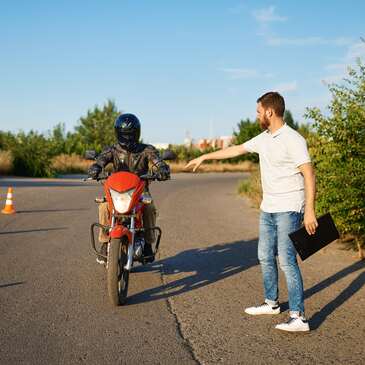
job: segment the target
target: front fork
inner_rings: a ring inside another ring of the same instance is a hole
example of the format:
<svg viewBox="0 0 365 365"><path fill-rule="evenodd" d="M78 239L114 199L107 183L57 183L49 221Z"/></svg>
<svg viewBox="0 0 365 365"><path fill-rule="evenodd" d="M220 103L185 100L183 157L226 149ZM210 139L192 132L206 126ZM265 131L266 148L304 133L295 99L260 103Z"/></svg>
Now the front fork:
<svg viewBox="0 0 365 365"><path fill-rule="evenodd" d="M134 248L135 232L136 232L135 227L135 209L133 209L131 220L130 230L131 234L131 241L128 247L127 258L127 262L125 266L124 265L124 269L130 271L132 267L133 263L134 252Z"/></svg>
<svg viewBox="0 0 365 365"><path fill-rule="evenodd" d="M131 220L130 233L131 231L131 241L128 246L127 257L127 262L123 269L127 270L131 270L133 264L134 250L134 244L136 231L135 224L135 210L133 210ZM101 254L96 248L95 242L94 231L95 227L98 227L102 229L108 229L110 232L113 228L115 223L115 218L116 217L112 216L111 226L105 226L98 223L93 223L91 226L91 242L92 248L95 254L103 257L107 260L107 256ZM161 229L158 227L154 227L150 229L157 231L157 239L154 254L157 254L160 242L161 236Z"/></svg>

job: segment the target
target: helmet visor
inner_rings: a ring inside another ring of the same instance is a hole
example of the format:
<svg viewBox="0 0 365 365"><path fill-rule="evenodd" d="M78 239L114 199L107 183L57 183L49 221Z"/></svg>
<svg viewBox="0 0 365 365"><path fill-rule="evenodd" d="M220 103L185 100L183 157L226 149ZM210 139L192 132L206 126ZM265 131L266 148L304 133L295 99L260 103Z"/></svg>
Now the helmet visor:
<svg viewBox="0 0 365 365"><path fill-rule="evenodd" d="M117 138L119 143L122 144L129 145L138 142L138 140L137 136L135 132L129 132L117 130Z"/></svg>

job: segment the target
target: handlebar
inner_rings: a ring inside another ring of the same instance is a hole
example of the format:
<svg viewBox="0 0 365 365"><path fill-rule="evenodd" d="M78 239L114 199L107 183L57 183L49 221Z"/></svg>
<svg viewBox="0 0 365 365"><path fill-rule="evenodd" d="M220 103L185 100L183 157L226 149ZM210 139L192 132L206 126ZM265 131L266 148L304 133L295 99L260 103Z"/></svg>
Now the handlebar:
<svg viewBox="0 0 365 365"><path fill-rule="evenodd" d="M88 177L83 179L83 181L90 181L94 180L98 182L98 181L105 180L110 176L110 173L105 173L103 174L99 174L99 176L95 179L91 178L93 177L88 176Z"/></svg>
<svg viewBox="0 0 365 365"><path fill-rule="evenodd" d="M97 181L106 180L110 175L110 173L106 173L108 174L100 174L97 179L94 179L91 177L84 178L82 181L91 181L93 180ZM158 178L157 174L145 174L138 177L143 180L154 181L158 180Z"/></svg>
<svg viewBox="0 0 365 365"><path fill-rule="evenodd" d="M143 174L145 175L141 175L140 178L140 179L145 180L150 180L152 181L157 180L157 175L155 174Z"/></svg>

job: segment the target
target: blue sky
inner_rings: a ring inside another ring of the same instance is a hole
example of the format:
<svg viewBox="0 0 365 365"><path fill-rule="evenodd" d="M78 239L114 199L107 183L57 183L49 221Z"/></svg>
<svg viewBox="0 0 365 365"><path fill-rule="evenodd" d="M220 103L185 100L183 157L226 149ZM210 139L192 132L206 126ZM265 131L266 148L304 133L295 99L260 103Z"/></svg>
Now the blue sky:
<svg viewBox="0 0 365 365"><path fill-rule="evenodd" d="M365 37L365 2L361 0L346 1L332 0L298 2L288 1L175 0L127 0L66 0L60 1L0 0L0 129L13 131L34 129L43 132L60 122L65 123L67 130L72 130L79 118L95 105L103 105L108 98L113 99L121 110L134 113L141 119L143 140L153 143L159 142L182 143L187 130L193 138L230 135L241 118L255 118L256 98L268 90L276 90L282 93L296 120L304 121L303 114L306 106L324 107L329 102L329 94L324 82L339 81L346 74L346 66L354 64L357 56L365 57L365 44L360 41L360 36Z"/></svg>

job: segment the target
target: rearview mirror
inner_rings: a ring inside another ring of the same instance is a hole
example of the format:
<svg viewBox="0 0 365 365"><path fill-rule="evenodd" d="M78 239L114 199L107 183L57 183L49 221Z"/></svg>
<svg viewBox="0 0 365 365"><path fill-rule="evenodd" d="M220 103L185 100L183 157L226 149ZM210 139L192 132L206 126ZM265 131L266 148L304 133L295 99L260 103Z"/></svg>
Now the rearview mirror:
<svg viewBox="0 0 365 365"><path fill-rule="evenodd" d="M161 155L162 160L174 160L178 157L177 156L173 151L169 150L165 150L162 155L162 157Z"/></svg>
<svg viewBox="0 0 365 365"><path fill-rule="evenodd" d="M88 160L95 160L97 156L97 154L95 150L87 150L85 153L84 158Z"/></svg>

